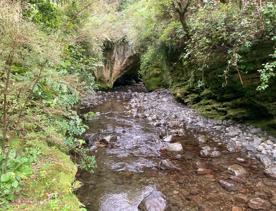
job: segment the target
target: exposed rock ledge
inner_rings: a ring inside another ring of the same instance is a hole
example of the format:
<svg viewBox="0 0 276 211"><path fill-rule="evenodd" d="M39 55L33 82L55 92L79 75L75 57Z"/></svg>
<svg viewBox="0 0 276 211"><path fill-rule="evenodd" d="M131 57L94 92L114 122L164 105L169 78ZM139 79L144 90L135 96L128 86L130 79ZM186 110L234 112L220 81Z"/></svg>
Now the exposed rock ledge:
<svg viewBox="0 0 276 211"><path fill-rule="evenodd" d="M103 48L104 64L103 68L96 70L95 73L97 80L101 82L109 88L112 88L115 82L119 79L126 75L132 77L136 77L139 63L139 55L135 51L125 37L116 41L106 40L103 44Z"/></svg>

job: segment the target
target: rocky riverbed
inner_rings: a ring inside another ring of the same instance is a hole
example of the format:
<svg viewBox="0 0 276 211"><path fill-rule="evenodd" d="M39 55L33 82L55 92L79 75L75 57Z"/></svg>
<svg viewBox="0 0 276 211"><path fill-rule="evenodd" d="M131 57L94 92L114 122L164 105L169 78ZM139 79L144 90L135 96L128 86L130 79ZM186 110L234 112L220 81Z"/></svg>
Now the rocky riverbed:
<svg viewBox="0 0 276 211"><path fill-rule="evenodd" d="M81 104L81 110L86 113L90 111L96 112L96 116L87 120L90 127L86 133L85 138L93 154L97 157L98 167L93 175L81 171L79 178L84 185L78 192L79 199L91 210L115 211L120 210L220 210L276 210L276 139L257 128L228 121L221 121L211 120L201 116L194 111L176 102L167 90L159 90L148 94L143 89L139 89L140 92L129 90L106 92L99 92L84 98Z"/></svg>

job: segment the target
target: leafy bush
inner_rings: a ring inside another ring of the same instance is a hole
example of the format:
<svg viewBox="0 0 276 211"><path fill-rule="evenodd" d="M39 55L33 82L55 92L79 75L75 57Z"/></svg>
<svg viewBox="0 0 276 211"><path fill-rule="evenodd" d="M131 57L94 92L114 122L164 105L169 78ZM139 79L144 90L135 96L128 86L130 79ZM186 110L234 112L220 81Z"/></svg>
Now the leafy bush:
<svg viewBox="0 0 276 211"><path fill-rule="evenodd" d="M0 166L1 181L0 186L0 207L6 205L8 201L13 200L15 195L19 191L22 180L32 174L32 164L36 159L36 153L27 148L19 152L12 149L9 145L11 137L19 137L23 142L31 137L57 147L64 152L68 152L68 148L80 151L86 156L86 151L79 149L78 139L86 128L76 113L72 111L72 106L79 102L79 97L86 91L95 87L93 77L89 74L96 61L79 48L75 32L80 26L69 18L76 16L76 19L80 20L79 10L84 8L81 2L86 4L90 1L82 1L74 4L72 0L62 6L45 0L31 0L20 2L5 0L0 2L0 65L1 69L0 78L0 119L4 121L0 122L1 133ZM92 156L83 158L87 161L92 163L86 165L82 162L80 166L87 166L91 171L94 166L96 160ZM65 139L70 139L73 144L66 146ZM73 51L67 51L68 45Z"/></svg>
<svg viewBox="0 0 276 211"><path fill-rule="evenodd" d="M0 167L1 165L0 172L0 207L3 207L7 205L7 203L15 198L15 194L20 191L20 184L22 180L23 180L32 174L32 164L36 162L38 157L40 153L38 149L32 148L26 148L20 153L13 149L8 149L4 150L0 149Z"/></svg>

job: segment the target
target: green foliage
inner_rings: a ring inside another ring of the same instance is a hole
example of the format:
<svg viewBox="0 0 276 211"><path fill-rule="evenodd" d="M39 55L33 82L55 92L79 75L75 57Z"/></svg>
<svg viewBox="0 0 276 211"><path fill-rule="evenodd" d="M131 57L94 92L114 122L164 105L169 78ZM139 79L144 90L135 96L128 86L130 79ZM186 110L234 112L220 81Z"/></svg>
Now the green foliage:
<svg viewBox="0 0 276 211"><path fill-rule="evenodd" d="M32 22L40 26L43 30L48 31L58 30L61 26L62 22L62 14L58 7L53 3L51 1L45 0L28 0L27 3L26 9L24 12L24 16L30 20Z"/></svg>
<svg viewBox="0 0 276 211"><path fill-rule="evenodd" d="M267 63L263 65L263 69L258 70L260 73L260 79L261 83L257 88L258 91L263 91L267 89L269 87L270 81L273 77L276 77L276 50L275 48L274 52L271 56L273 60L272 61Z"/></svg>
<svg viewBox="0 0 276 211"><path fill-rule="evenodd" d="M271 57L271 61L264 64L262 69L258 70L260 74L260 79L261 83L257 88L257 90L262 91L266 90L269 86L270 83L269 83L272 78L276 76L276 47L274 47L274 53L270 55ZM263 8L262 9L262 14L264 21L265 28L267 32L269 38L275 43L276 39L276 33L275 29L276 23L276 5L271 2L270 2Z"/></svg>
<svg viewBox="0 0 276 211"><path fill-rule="evenodd" d="M201 71L196 75L202 76L202 74L208 67L209 59L212 58L212 54L216 54L219 53L227 59L227 63L223 72L218 73L218 75L224 75L225 83L227 83L228 74L232 71L237 71L239 61L242 59L239 53L242 50L249 49L253 42L259 32L259 27L260 19L249 8L245 17L244 11L242 11L234 4L221 4L218 6L209 6L205 8L200 8L197 13L193 14L190 19L190 26L192 34L191 40L188 43L185 58L193 58L198 66L198 71Z"/></svg>
<svg viewBox="0 0 276 211"><path fill-rule="evenodd" d="M95 156L92 156L87 149L83 148L80 147L77 151L78 153L81 157L80 161L79 162L79 167L84 170L89 171L87 172L93 173L95 168L97 167L96 162Z"/></svg>
<svg viewBox="0 0 276 211"><path fill-rule="evenodd" d="M0 190L1 194L0 207L5 205L14 198L14 194L19 192L23 180L28 179L33 173L31 164L36 161L36 152L28 148L19 152L13 150L9 145L11 137L19 137L24 142L29 139L38 139L42 142L59 149L55 153L62 154L59 150L64 152L75 151L81 154L80 157L84 157L84 161L80 161L80 166L85 167L92 171L95 166L95 160L94 156L88 156L87 151L81 149L78 139L86 129L82 121L72 109L73 105L79 102L79 98L85 91L94 89L95 85L92 71L97 61L89 54L85 44L79 45L77 31L87 16L87 12L83 12L90 1L70 1L61 5L47 0L28 0L23 3L5 0L0 2L0 78L0 120L4 119L0 124L1 131L6 132L7 143L3 144L4 134L1 138L1 145L8 147L0 149L0 173L1 177ZM70 181L66 183L66 187L71 185L71 180L74 176L75 170L70 173ZM46 175L49 180L57 175L52 174ZM44 155L46 160L53 154ZM63 200L59 195L58 204ZM70 140L70 144L66 144L66 140ZM44 189L49 188L46 183ZM40 150L44 153L45 147ZM55 205L48 204L51 208Z"/></svg>
<svg viewBox="0 0 276 211"><path fill-rule="evenodd" d="M84 115L84 119L88 121L94 119L96 116L97 115L93 112L89 112L85 114Z"/></svg>
<svg viewBox="0 0 276 211"><path fill-rule="evenodd" d="M21 181L25 179L32 174L32 163L36 162L40 153L40 151L35 148L25 148L22 152L18 152L14 149L6 149L4 150L0 149L0 176L1 174L0 181L0 207L4 207L7 206L8 202L15 198L15 193L19 192L21 189L20 185Z"/></svg>
<svg viewBox="0 0 276 211"><path fill-rule="evenodd" d="M87 91L91 91L95 89L96 88L95 81L93 75L99 64L100 63L98 58L95 58L95 56L91 54L87 48L86 44L79 45L81 44L78 44L74 45L69 45L65 52L66 56L62 64L61 65L61 70L65 70L70 74L77 74L80 79L84 82L86 92Z"/></svg>

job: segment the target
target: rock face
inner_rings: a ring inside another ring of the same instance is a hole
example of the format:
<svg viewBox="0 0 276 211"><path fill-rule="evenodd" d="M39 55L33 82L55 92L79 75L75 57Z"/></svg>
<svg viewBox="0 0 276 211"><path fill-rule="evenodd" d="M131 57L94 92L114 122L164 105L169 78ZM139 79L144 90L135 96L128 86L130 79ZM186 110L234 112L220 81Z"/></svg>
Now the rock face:
<svg viewBox="0 0 276 211"><path fill-rule="evenodd" d="M103 45L104 67L95 71L96 79L106 85L107 87L112 88L115 82L121 78L129 76L132 78L138 75L137 71L139 63L139 57L130 45L126 38L122 38L122 39L115 41L106 40Z"/></svg>

